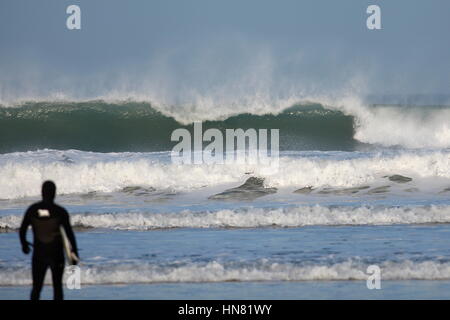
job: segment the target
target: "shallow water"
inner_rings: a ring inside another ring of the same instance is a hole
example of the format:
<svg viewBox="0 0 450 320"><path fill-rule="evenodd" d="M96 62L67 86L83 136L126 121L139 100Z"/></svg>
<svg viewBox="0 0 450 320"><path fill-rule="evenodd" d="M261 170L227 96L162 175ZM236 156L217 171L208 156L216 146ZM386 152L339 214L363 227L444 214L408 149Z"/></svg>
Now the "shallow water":
<svg viewBox="0 0 450 320"><path fill-rule="evenodd" d="M407 280L409 281L384 281L380 290L368 290L364 281L317 281L295 282L252 282L240 283L234 282L212 283L174 283L123 285L107 285L85 286L78 290L65 290L65 300L78 300L83 299L92 300L103 299L114 300L131 299L135 300L148 299L154 300L163 299L172 299L176 300L195 299L241 300L250 299L287 300L330 299L336 300L353 299L365 299L369 300L382 299L450 299L450 281ZM21 287L0 287L0 299L28 299L29 288ZM41 299L52 299L51 287L47 286L43 290Z"/></svg>
<svg viewBox="0 0 450 320"><path fill-rule="evenodd" d="M409 286L402 285L400 280L430 280L447 282L450 278L450 230L446 224L432 225L359 226L314 226L299 228L219 229L194 229L188 228L145 231L115 231L99 229L77 233L83 263L81 267L81 286L109 284L128 285L131 290L152 290L148 288L134 285L172 283L182 289L186 283L206 284L203 288L210 288L207 284L235 282L246 283L262 282L261 287L275 285L285 291L286 297L294 299L299 286L290 283L327 282L331 286L347 287L348 298L355 297L350 288L358 284L368 292L365 282L368 278L367 267L375 264L381 268L381 282L389 281L393 291L396 283L400 285L399 293L407 298ZM30 286L30 275L29 258L21 254L16 233L3 233L1 246L2 256L0 263L2 295L12 292L11 286ZM416 291L410 297L428 296L427 292L420 293ZM260 294L250 292L246 298L258 298ZM445 296L446 292L433 292L434 297ZM180 291L167 298L182 298ZM345 298L336 291L334 298ZM324 293L324 297L332 297L333 293ZM332 280L342 280L338 285ZM436 284L433 290L442 287ZM97 289L102 293L107 289ZM419 281L419 289L423 284Z"/></svg>
<svg viewBox="0 0 450 320"><path fill-rule="evenodd" d="M75 228L80 249L82 291L68 293L68 298L169 298L173 299L226 297L247 299L268 298L368 298L446 298L450 271L450 200L446 190L450 184L449 150L404 150L363 152L310 152L302 151L282 153L278 170L246 165L219 165L179 166L171 163L168 153L136 153L102 154L71 150L63 152L52 150L0 155L0 169L10 177L11 185L1 187L0 232L0 298L25 297L31 283L29 258L21 253L17 233L25 207L38 199L36 192L42 176L51 172L59 183L58 202L68 208ZM381 269L382 290L367 290L368 268L373 264ZM64 156L72 158L70 163L58 161ZM275 296L270 290L282 292ZM295 192L304 188L309 192ZM194 288L197 293L188 295Z"/></svg>

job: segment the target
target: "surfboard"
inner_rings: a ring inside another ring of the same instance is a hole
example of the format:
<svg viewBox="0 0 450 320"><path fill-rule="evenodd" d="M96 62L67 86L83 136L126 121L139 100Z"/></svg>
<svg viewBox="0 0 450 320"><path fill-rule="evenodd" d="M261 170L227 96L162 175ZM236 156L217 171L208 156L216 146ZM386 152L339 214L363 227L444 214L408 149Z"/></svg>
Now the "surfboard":
<svg viewBox="0 0 450 320"><path fill-rule="evenodd" d="M60 226L60 230L63 241L64 250L66 259L68 265L73 265L76 263L74 262L79 262L79 259L72 249L72 246L63 227L64 226Z"/></svg>

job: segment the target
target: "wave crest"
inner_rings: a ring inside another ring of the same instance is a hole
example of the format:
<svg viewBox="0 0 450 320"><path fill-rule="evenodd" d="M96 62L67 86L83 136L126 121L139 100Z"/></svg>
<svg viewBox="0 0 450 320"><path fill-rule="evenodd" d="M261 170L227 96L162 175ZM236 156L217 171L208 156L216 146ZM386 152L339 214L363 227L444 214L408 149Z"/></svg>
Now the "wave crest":
<svg viewBox="0 0 450 320"><path fill-rule="evenodd" d="M81 285L98 284L125 284L148 283L204 282L249 281L322 281L353 280L366 281L368 276L366 272L368 265L357 260L348 260L343 262L327 265L304 265L292 263L277 263L264 259L256 262L226 263L215 261L205 263L197 263L162 265L158 265L147 263L129 263L110 265L106 264L98 265L86 265L81 267ZM433 261L414 262L409 260L403 261L385 261L379 264L383 280L445 280L450 279L450 263ZM18 268L0 268L0 286L31 285L31 280L29 268L20 267ZM45 283L51 284L50 277L47 276Z"/></svg>
<svg viewBox="0 0 450 320"><path fill-rule="evenodd" d="M206 126L218 128L280 128L281 150L352 150L358 147L360 143L387 146L402 146L408 148L450 148L450 107L444 106L369 105L354 97L347 97L338 99L323 97L313 97L309 99L288 99L288 101L274 101L269 104L245 101L243 103L221 108L214 106L179 106L149 103L144 101L95 101L73 102L67 101L33 102L23 103L20 107L10 108L0 107L0 121L2 125L0 129L0 152L20 151L43 148L64 149L75 149L104 152L113 151L164 151L171 150L174 144L170 142L170 133L178 127L190 127L193 121L207 121Z"/></svg>
<svg viewBox="0 0 450 320"><path fill-rule="evenodd" d="M70 219L75 227L126 230L147 230L177 228L254 228L277 227L300 227L318 225L377 225L410 224L450 223L450 206L400 207L340 207L334 208L316 205L317 206L307 206L280 208L275 209L269 208L245 208L241 209L197 212L188 210L177 213L152 213L138 212L95 214L73 214ZM21 216L12 215L0 217L0 229L11 230L19 228L21 220Z"/></svg>

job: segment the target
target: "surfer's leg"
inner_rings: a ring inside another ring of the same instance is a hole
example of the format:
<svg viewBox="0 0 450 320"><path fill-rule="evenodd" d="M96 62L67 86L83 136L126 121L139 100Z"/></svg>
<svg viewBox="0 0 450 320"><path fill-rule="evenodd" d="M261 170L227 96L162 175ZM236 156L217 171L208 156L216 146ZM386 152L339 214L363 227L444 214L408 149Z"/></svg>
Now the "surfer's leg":
<svg viewBox="0 0 450 320"><path fill-rule="evenodd" d="M31 300L39 300L40 296L40 292L41 292L45 277L46 271L48 267L48 264L42 261L33 258L32 261L32 273L33 285L31 293Z"/></svg>
<svg viewBox="0 0 450 320"><path fill-rule="evenodd" d="M62 284L64 269L64 260L62 261L57 261L53 262L50 266L52 274L52 278L54 294L54 300L63 300L63 284Z"/></svg>

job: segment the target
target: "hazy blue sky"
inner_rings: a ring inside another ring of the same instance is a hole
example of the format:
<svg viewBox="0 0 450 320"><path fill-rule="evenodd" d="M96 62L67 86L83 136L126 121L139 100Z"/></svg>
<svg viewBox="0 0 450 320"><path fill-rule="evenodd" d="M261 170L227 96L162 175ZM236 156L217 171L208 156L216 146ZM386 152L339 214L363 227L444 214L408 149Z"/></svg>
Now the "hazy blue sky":
<svg viewBox="0 0 450 320"><path fill-rule="evenodd" d="M289 90L322 91L337 90L350 84L365 93L450 93L450 0L397 0L393 1L361 0L278 0L164 0L158 1L78 0L0 0L0 99L30 95L45 95L56 91L81 96L93 96L114 90L165 91L166 95L184 90L205 94L211 86L219 86L224 82L227 88L242 86L247 90L266 88L273 95L289 86ZM381 5L383 30L371 31L366 28L366 7L371 4ZM66 7L71 4L80 5L82 13L82 30L71 31L66 28Z"/></svg>

